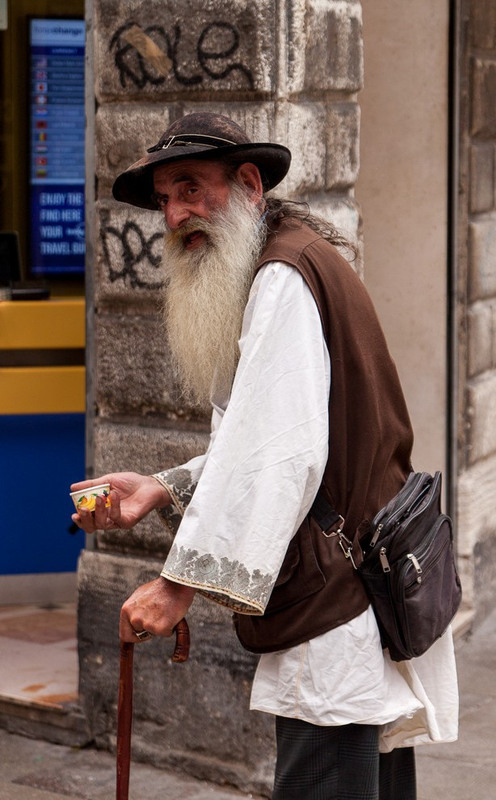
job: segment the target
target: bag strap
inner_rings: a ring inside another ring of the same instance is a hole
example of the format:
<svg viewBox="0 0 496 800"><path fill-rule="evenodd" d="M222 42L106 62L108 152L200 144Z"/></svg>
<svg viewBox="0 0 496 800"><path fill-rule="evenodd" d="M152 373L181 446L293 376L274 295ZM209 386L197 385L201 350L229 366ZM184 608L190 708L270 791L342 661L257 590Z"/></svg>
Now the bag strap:
<svg viewBox="0 0 496 800"><path fill-rule="evenodd" d="M309 513L317 523L321 529L323 533L327 533L337 523L341 521L341 528L344 523L343 517L331 506L326 497L321 486L318 491L313 503L310 509Z"/></svg>
<svg viewBox="0 0 496 800"><path fill-rule="evenodd" d="M340 547L346 559L350 559L351 563L356 571L357 566L353 557L353 543L344 535L343 530L345 519L332 507L324 493L322 485L318 491L313 503L308 514L313 518L320 528L323 535L327 538L338 537Z"/></svg>

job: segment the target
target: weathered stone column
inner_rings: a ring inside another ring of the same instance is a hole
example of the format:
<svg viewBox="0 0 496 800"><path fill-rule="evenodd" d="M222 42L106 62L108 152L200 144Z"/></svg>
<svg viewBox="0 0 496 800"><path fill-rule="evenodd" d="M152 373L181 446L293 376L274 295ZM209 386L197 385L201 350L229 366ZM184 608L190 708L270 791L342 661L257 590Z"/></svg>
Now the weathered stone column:
<svg viewBox="0 0 496 800"><path fill-rule="evenodd" d="M88 470L91 475L126 469L149 473L183 462L206 447L209 423L181 402L171 377L158 310L162 224L161 213L146 212L112 201L111 186L115 176L156 142L171 120L191 111L207 109L230 115L255 139L285 143L293 152L292 169L277 193L301 198L340 227L357 237L359 217L352 194L357 173L359 112L355 96L362 83L361 6L353 0L215 0L211 2L160 0L94 0L86 5L89 30L88 67L88 372ZM247 711L254 660L236 641L228 613L212 604L196 600L190 616L192 643L190 662L182 666L168 664L171 642L155 641L136 649L134 756L258 792L267 791L272 779L273 757L272 719ZM123 601L137 585L157 576L170 543L160 522L153 515L130 532L99 533L80 561L79 624L81 695L95 741L102 747L114 746L118 663L118 614Z"/></svg>
<svg viewBox="0 0 496 800"><path fill-rule="evenodd" d="M457 121L459 170L457 185L457 266L454 289L456 300L455 318L457 398L456 416L457 428L456 456L457 474L458 552L463 581L465 605L472 608L480 621L493 608L496 583L496 529L494 513L496 458L496 228L496 10L492 0L481 0L477 3L464 0L459 4L458 34L459 38L458 91L459 117Z"/></svg>

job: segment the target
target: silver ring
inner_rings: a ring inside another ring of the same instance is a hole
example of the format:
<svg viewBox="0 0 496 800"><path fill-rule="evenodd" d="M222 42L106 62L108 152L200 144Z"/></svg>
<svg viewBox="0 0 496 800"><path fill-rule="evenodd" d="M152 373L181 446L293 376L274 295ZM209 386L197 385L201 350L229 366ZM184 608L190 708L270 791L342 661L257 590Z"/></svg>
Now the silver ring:
<svg viewBox="0 0 496 800"><path fill-rule="evenodd" d="M151 638L152 638L153 634L146 630L143 630L138 632L133 629L134 633L139 641L145 641Z"/></svg>

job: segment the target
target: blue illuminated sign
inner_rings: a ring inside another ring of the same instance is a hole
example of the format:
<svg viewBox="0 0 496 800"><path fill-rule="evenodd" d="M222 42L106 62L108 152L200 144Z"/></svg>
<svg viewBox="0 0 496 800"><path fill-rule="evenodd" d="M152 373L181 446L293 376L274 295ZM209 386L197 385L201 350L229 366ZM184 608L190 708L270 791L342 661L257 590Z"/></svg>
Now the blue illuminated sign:
<svg viewBox="0 0 496 800"><path fill-rule="evenodd" d="M85 25L83 20L53 19L31 19L30 24L30 174L29 178L30 200L30 273L36 277L51 277L83 274L85 247L84 193L84 146L85 124L84 95L84 61Z"/></svg>

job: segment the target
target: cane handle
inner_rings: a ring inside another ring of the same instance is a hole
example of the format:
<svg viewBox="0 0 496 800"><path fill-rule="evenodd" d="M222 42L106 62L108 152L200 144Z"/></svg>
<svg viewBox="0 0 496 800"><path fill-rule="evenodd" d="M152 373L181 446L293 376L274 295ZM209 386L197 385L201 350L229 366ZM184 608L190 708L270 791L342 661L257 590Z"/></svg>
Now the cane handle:
<svg viewBox="0 0 496 800"><path fill-rule="evenodd" d="M179 663L183 663L188 659L190 646L190 636L188 623L185 618L182 618L175 627L174 629L176 636L176 640L174 652L171 658L172 662Z"/></svg>

